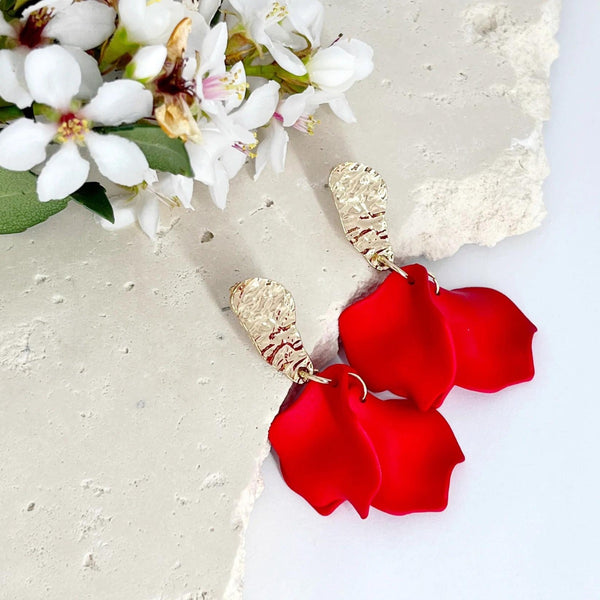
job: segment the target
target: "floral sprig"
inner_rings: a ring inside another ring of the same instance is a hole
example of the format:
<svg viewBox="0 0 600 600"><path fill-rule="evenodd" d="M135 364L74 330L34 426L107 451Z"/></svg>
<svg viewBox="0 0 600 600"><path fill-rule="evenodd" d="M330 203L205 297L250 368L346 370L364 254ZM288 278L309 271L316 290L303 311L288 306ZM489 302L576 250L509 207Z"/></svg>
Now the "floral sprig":
<svg viewBox="0 0 600 600"><path fill-rule="evenodd" d="M318 0L203 0L199 2L170 0L40 0L0 0L0 233L20 232L65 208L74 199L94 211L105 228L119 228L137 221L145 233L154 238L159 228L159 205L191 209L194 179L206 185L216 206L225 208L230 181L249 159L255 159L255 178L269 165L277 174L284 170L290 128L312 135L319 122L314 113L325 103L342 120L352 123L355 119L344 94L353 84L369 75L373 68L371 47L358 40L339 37L328 45L322 46L323 6Z"/></svg>

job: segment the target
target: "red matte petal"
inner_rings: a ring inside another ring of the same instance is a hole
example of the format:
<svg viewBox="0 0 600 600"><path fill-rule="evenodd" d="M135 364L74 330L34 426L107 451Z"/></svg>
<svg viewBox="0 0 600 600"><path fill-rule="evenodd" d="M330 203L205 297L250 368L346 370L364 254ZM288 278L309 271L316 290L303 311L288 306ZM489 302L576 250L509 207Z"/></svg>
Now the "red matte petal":
<svg viewBox="0 0 600 600"><path fill-rule="evenodd" d="M433 288L425 268L416 264L403 267L413 280L412 284L393 271L373 293L344 310L339 319L340 336L350 365L361 375L370 390L376 392L388 390L399 396L408 396L424 411L441 404L453 385L456 369L455 354L449 328L443 316L432 300Z"/></svg>
<svg viewBox="0 0 600 600"><path fill-rule="evenodd" d="M494 392L510 385L531 380L534 375L534 368L532 352L532 338L537 329L510 299L498 291L488 288L473 287L448 291L442 289L434 301L444 316L450 328L455 348L457 368L455 384L464 388L482 392Z"/></svg>
<svg viewBox="0 0 600 600"><path fill-rule="evenodd" d="M464 460L464 456L450 427L438 411L422 412L407 400L391 400L383 401L369 395L365 403L353 402L353 406L361 424L373 443L382 471L381 487L371 503L373 507L391 514L400 515L415 512L444 510L447 506L450 477L455 466Z"/></svg>
<svg viewBox="0 0 600 600"><path fill-rule="evenodd" d="M336 385L308 382L295 402L275 417L269 432L269 439L279 458L282 474L288 486L304 498L321 514L330 514L343 501L348 500L363 519L367 517L371 501L381 484L381 470L371 442L359 424L356 416L350 407L352 397L358 402L362 394L362 387L359 381L347 374L351 370L345 365L333 365L319 375L333 380Z"/></svg>

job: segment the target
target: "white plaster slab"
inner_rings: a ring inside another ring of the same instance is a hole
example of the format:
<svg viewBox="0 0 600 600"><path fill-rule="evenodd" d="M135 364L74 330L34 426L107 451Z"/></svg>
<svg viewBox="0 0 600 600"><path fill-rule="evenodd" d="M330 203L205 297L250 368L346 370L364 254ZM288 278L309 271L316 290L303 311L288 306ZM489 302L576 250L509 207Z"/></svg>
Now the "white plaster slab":
<svg viewBox="0 0 600 600"><path fill-rule="evenodd" d="M248 516L259 487L258 468L268 449L265 433L289 385L286 379L264 366L228 308L228 286L245 277L265 276L280 280L296 297L300 330L318 362L336 354L336 315L352 296L374 276L344 240L326 185L329 169L339 162L355 159L374 166L386 179L390 189L389 230L398 255L446 256L466 242L493 244L503 237L535 227L544 215L540 187L547 170L541 142L541 121L548 116L547 71L557 51L553 38L559 16L556 0L475 4L466 2L350 0L326 5L326 21L331 40L341 31L354 34L375 46L376 72L349 95L360 122L350 127L322 114L323 124L313 138L294 137L285 176L265 176L256 185L245 172L234 183L226 212L213 208L204 189L198 188L195 213L174 216L155 246L136 229L111 235L100 229L84 209L74 205L50 221L20 235L0 237L0 423L0 598L57 600L163 600L240 598L243 561L242 542Z"/></svg>

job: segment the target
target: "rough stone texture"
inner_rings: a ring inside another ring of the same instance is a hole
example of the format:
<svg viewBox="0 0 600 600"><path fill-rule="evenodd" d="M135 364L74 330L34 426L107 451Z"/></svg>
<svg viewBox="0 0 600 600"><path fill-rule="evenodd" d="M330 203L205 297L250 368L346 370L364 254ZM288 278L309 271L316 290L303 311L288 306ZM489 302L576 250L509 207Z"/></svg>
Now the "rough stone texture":
<svg viewBox="0 0 600 600"><path fill-rule="evenodd" d="M350 127L322 114L323 123L315 138L294 137L284 177L267 176L255 185L245 172L234 182L228 209L222 213L212 206L204 190L198 189L195 213L174 217L154 247L137 229L111 235L98 228L79 205L22 235L0 237L0 383L0 423L0 599L161 600L240 598L243 561L241 542L251 506L260 487L258 468L266 452L266 430L288 387L288 381L263 364L228 307L228 286L248 276L267 276L281 281L296 297L300 330L318 365L336 354L336 316L349 299L378 277L345 241L325 183L331 166L350 159L368 163L382 173L390 187L389 229L398 257L423 254L433 258L449 255L465 242L490 243L535 227L542 219L541 184L547 171L540 130L548 111L547 69L556 55L557 0L501 3L349 0L325 5L329 35L350 31L375 46L377 70L349 96L360 122Z"/></svg>

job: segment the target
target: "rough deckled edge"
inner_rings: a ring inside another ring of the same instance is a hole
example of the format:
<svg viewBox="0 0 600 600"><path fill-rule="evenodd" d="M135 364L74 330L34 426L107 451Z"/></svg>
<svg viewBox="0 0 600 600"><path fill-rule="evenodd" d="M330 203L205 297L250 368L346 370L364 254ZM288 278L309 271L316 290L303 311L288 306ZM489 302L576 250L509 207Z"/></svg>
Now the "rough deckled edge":
<svg viewBox="0 0 600 600"><path fill-rule="evenodd" d="M242 600L243 592L245 565L245 538L250 516L256 501L260 496L264 488L261 472L262 465L270 451L270 444L266 442L256 462L254 473L250 482L243 491L237 505L232 514L232 525L235 530L239 531L240 541L230 574L229 580L223 595L223 600Z"/></svg>
<svg viewBox="0 0 600 600"><path fill-rule="evenodd" d="M546 213L542 193L543 181L550 172L543 144L543 122L550 117L550 93L548 81L551 65L558 56L558 43L556 39L560 16L560 0L548 0L540 9L540 18L535 22L520 26L516 24L507 6L489 3L476 3L464 12L467 31L474 43L480 43L503 57L512 67L515 73L515 84L504 92L520 105L523 111L536 122L530 135L524 140L514 139L510 147L486 169L462 179L431 179L414 189L411 194L415 209L399 231L392 232L396 254L406 257L424 255L433 260L452 255L464 244L475 243L491 246L508 236L527 232L540 225ZM489 199L484 207L481 203L482 189Z"/></svg>

